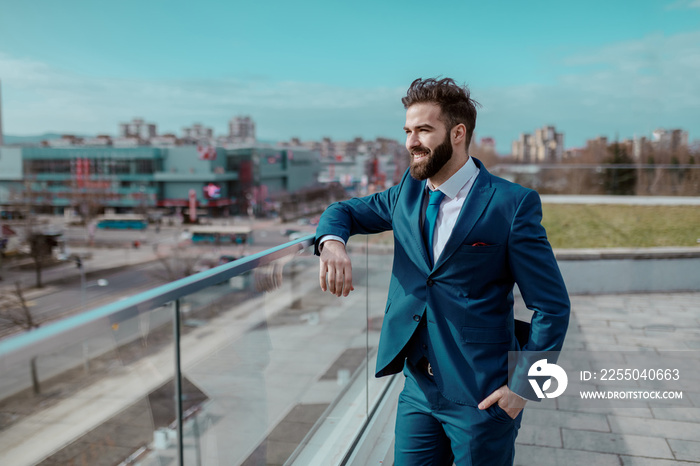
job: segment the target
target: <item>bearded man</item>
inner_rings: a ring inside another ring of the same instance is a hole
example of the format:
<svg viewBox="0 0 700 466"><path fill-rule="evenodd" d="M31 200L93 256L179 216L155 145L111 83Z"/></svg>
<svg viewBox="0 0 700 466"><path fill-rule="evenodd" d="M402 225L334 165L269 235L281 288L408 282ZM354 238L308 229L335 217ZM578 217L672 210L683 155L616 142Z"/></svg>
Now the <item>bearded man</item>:
<svg viewBox="0 0 700 466"><path fill-rule="evenodd" d="M508 353L561 350L571 310L568 295L541 221L541 204L538 193L489 174L481 162L469 156L468 150L476 121L476 102L470 98L469 89L448 78L440 79L415 79L402 101L406 110L406 146L410 155L410 166L399 184L377 194L332 204L322 215L316 233L316 254L320 255L320 288L341 297L353 291L352 265L344 246L351 235L394 231L394 262L377 356L376 377L404 371L405 383L398 405L395 434L395 465L513 465L515 441L527 399L534 399L527 380L527 364L521 363L509 372ZM533 312L530 326L517 325L513 311L513 287L517 282L525 304Z"/></svg>

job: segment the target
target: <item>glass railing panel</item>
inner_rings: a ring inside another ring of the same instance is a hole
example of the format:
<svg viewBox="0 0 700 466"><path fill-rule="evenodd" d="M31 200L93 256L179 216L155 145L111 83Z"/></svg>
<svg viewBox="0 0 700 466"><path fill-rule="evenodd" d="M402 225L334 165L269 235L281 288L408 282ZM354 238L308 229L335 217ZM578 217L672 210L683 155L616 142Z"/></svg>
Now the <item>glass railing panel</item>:
<svg viewBox="0 0 700 466"><path fill-rule="evenodd" d="M284 464L293 465L318 464L341 464L349 457L363 433L376 407L386 392L391 378L376 379L374 375L377 346L385 307L393 255L391 233L383 235L365 236L351 239L347 248L353 264L353 283L355 289L348 298L339 298L335 305L348 307L348 327L362 328L362 332L353 343L358 355L362 354L364 359L341 390L336 391L333 400L292 456ZM356 322L361 315L363 322Z"/></svg>
<svg viewBox="0 0 700 466"><path fill-rule="evenodd" d="M117 464L153 443L159 428L167 428L175 421L173 377L174 372L173 305L167 305L139 312L134 309L128 312L110 314L91 311L52 325L4 340L0 352L0 454L3 464L24 465L83 464ZM63 327L63 331L55 331L56 326ZM12 350L24 345L20 352Z"/></svg>
<svg viewBox="0 0 700 466"><path fill-rule="evenodd" d="M184 464L281 464L290 457L352 379L368 377L364 368L367 357L367 293L366 248L349 247L354 265L355 291L347 298L338 298L328 293L322 293L319 287L318 258L313 256L311 248L280 258L220 284L184 298L185 307L196 301L203 307L216 308L206 315L183 316L183 325L194 318L196 328L191 335L183 336L181 348L183 377L201 389L207 399L197 410L186 414Z"/></svg>
<svg viewBox="0 0 700 466"><path fill-rule="evenodd" d="M392 231L367 237L367 268L369 276L368 285L368 343L371 348L377 349L382 324L384 317L394 255Z"/></svg>
<svg viewBox="0 0 700 466"><path fill-rule="evenodd" d="M373 237L357 237L347 245L353 264L355 290L346 298L338 298L319 289L318 258L313 256L310 237L197 274L0 342L0 451L9 464L96 464L97 459L146 465L181 464L291 464L304 448L318 449L319 438L335 438L323 447L334 457L345 455L366 424L382 386L374 378L374 361L388 285L392 250ZM35 368L38 384L35 394L31 368ZM176 391L181 390L181 408L177 403ZM343 424L345 430L338 434L336 423Z"/></svg>

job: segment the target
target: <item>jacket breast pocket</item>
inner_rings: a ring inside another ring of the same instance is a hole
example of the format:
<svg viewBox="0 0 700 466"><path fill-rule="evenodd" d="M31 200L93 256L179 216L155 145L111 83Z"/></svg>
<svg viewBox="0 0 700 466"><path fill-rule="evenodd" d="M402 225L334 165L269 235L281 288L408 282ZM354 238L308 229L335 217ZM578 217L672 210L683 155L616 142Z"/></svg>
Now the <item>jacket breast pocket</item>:
<svg viewBox="0 0 700 466"><path fill-rule="evenodd" d="M512 337L511 332L508 328L504 327L487 328L471 327L462 327L461 332L463 341L466 343L473 343L496 344L509 343Z"/></svg>

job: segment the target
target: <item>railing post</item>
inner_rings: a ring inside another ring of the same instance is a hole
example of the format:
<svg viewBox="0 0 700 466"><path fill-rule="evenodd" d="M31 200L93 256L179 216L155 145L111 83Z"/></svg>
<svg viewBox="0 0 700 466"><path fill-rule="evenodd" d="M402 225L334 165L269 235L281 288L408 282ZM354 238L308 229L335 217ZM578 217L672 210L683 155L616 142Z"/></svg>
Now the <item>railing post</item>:
<svg viewBox="0 0 700 466"><path fill-rule="evenodd" d="M182 395L182 378L181 369L180 346L181 326L180 303L180 299L176 299L174 307L173 325L175 358L175 375L174 379L175 387L175 405L177 429L177 452L179 466L184 466L183 416Z"/></svg>
<svg viewBox="0 0 700 466"><path fill-rule="evenodd" d="M370 282L369 277L370 273L369 264L369 249L370 245L369 240L369 235L365 235L365 240L365 297L365 320L367 323L365 334L365 392L366 406L365 413L367 417L369 414L369 383L370 379L369 346L370 316Z"/></svg>

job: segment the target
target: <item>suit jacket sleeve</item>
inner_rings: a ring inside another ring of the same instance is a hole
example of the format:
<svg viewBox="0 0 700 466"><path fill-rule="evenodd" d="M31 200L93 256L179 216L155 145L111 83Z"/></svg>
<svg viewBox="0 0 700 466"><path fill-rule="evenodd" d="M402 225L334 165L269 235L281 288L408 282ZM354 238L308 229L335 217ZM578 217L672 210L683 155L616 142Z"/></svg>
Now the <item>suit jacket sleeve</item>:
<svg viewBox="0 0 700 466"><path fill-rule="evenodd" d="M334 235L340 237L347 243L350 236L357 234L369 234L378 233L392 229L392 216L397 197L406 176L405 174L402 182L382 192L360 198L355 198L345 201L333 203L325 210L321 217L316 231L315 246L315 254L319 255L318 247L320 239L326 235Z"/></svg>
<svg viewBox="0 0 700 466"><path fill-rule="evenodd" d="M528 341L517 355L509 386L513 392L525 398L533 400L538 399L528 381L528 371L533 362L543 357L542 352L557 352L561 350L568 325L570 310L570 302L566 288L544 229L541 224L542 212L540 198L536 192L528 191L519 206L513 219L508 242L509 262L513 276L520 290L527 308L533 311ZM548 353L548 363L554 363L558 354Z"/></svg>

